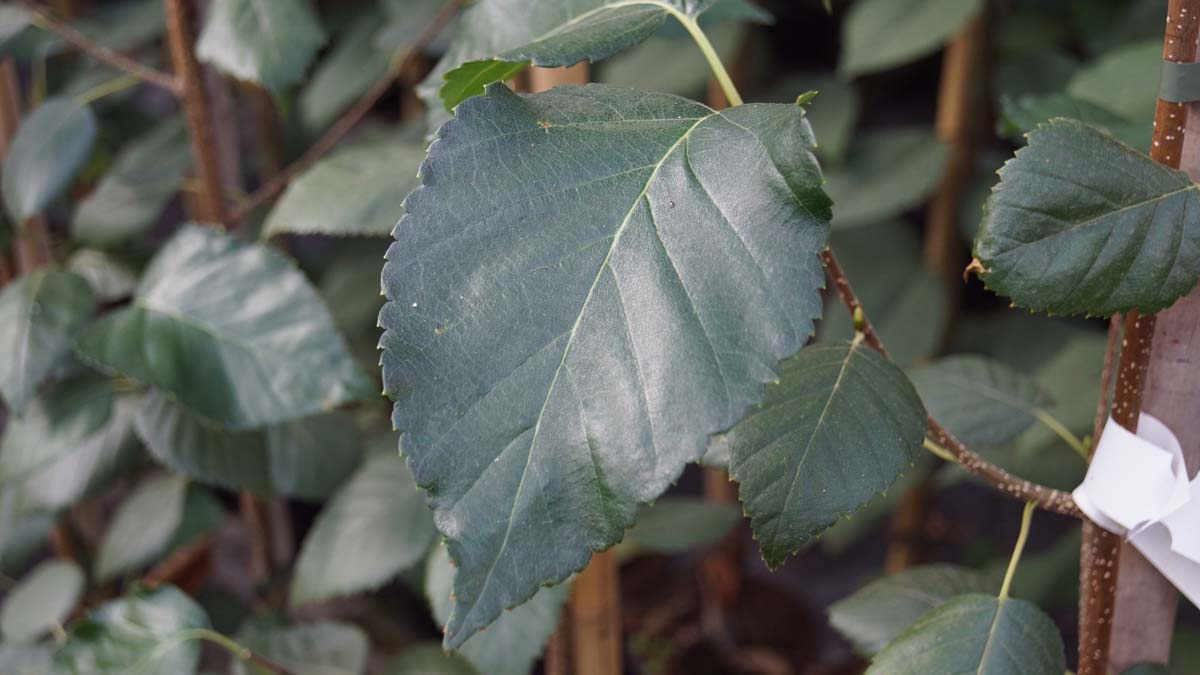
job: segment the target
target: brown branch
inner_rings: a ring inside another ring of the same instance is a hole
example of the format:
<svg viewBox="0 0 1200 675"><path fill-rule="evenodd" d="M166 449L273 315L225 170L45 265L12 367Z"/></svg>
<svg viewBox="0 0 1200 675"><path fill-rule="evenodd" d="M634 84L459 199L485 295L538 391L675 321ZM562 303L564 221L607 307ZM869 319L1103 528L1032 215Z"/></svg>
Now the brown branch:
<svg viewBox="0 0 1200 675"><path fill-rule="evenodd" d="M125 72L147 83L164 89L177 96L183 92L182 84L178 78L143 64L129 57L98 44L71 26L55 19L46 11L30 2L23 2L22 6L32 14L31 23L58 36L76 48L99 61Z"/></svg>
<svg viewBox="0 0 1200 675"><path fill-rule="evenodd" d="M394 60L384 77L378 81L326 131L324 135L299 158L263 184L234 209L231 217L235 220L240 219L249 212L278 195L295 177L308 169L331 150L351 130L365 117L391 87L396 79L421 52L430 43L435 39L454 17L465 0L449 0L439 13L433 18L416 39L404 52L402 57Z"/></svg>
<svg viewBox="0 0 1200 675"><path fill-rule="evenodd" d="M931 416L928 420L929 432L934 441L949 451L964 469L991 484L1000 491L1022 501L1033 501L1042 509L1076 517L1083 517L1069 493L1057 490L1020 478L993 464L971 450L955 437ZM832 250L827 248L822 255L829 276L839 296L851 315L855 317L865 342L890 360L887 350Z"/></svg>

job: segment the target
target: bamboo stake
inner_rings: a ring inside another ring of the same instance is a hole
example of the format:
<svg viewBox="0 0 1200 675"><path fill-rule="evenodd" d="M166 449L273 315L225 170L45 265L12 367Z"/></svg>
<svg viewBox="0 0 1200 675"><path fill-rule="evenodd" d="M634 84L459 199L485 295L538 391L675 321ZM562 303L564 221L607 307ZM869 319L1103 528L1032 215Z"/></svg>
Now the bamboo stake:
<svg viewBox="0 0 1200 675"><path fill-rule="evenodd" d="M1158 315L1153 348L1148 364L1143 408L1165 422L1180 438L1189 472L1195 472L1200 464L1200 419L1193 414L1200 401L1200 288ZM1119 553L1120 573L1117 581L1110 663L1115 670L1123 670L1138 663L1168 663L1178 600L1177 590L1132 547L1123 544ZM1187 171L1195 181L1200 178L1200 114L1192 114L1197 104L1174 104L1160 101L1157 109L1152 154L1156 160ZM1179 62L1196 62L1198 57L1197 43L1200 31L1200 4L1197 0L1171 0L1168 9L1163 59Z"/></svg>

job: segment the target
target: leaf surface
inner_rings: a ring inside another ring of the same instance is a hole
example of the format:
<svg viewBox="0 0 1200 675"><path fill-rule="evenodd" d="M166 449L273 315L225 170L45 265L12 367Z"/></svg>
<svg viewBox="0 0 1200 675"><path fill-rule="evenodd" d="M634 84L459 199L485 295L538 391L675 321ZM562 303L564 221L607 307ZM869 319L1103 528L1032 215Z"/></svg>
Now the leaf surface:
<svg viewBox="0 0 1200 675"><path fill-rule="evenodd" d="M38 638L64 623L84 590L84 573L75 563L64 560L49 560L38 565L8 592L0 609L0 629L6 642L27 642Z"/></svg>
<svg viewBox="0 0 1200 675"><path fill-rule="evenodd" d="M164 552L182 521L188 482L181 476L165 474L144 480L117 508L100 544L95 567L95 575L98 582L103 583L152 561L155 557Z"/></svg>
<svg viewBox="0 0 1200 675"><path fill-rule="evenodd" d="M258 84L280 97L301 79L316 53L326 43L327 37L309 0L215 0L196 44L196 54L200 60L235 78Z"/></svg>
<svg viewBox="0 0 1200 675"><path fill-rule="evenodd" d="M1200 278L1200 196L1187 175L1156 162L1099 131L1073 120L1058 118L1030 133L1028 145L1001 169L1001 181L993 192L974 249L985 270L980 276L990 289L1028 310L1106 316L1137 309L1148 314L1163 309L1191 290Z"/></svg>
<svg viewBox="0 0 1200 675"><path fill-rule="evenodd" d="M857 509L893 483L919 452L926 427L926 413L911 383L900 369L858 340L851 345L812 345L784 363L778 383L768 387L765 400L743 419L712 442L729 445L730 476L739 483L739 494L765 561L774 568L842 516Z"/></svg>
<svg viewBox="0 0 1200 675"><path fill-rule="evenodd" d="M66 189L91 155L97 128L96 117L89 107L67 98L50 98L39 105L21 124L4 157L0 188L7 211L15 223L20 224L40 212Z"/></svg>
<svg viewBox="0 0 1200 675"><path fill-rule="evenodd" d="M642 508L636 525L629 530L621 544L623 551L633 553L680 554L716 544L722 540L741 519L740 510L733 504L720 503L697 497L667 496L658 500L651 506Z"/></svg>
<svg viewBox="0 0 1200 675"><path fill-rule="evenodd" d="M373 387L349 353L319 297L302 273L280 254L264 246L243 243L211 228L188 224L163 246L144 274L131 306L109 314L91 326L80 338L78 350L89 361L169 392L182 404L211 422L239 430L303 417L372 395Z"/></svg>
<svg viewBox="0 0 1200 675"><path fill-rule="evenodd" d="M975 673L979 675L1058 675L1066 671L1062 639L1052 620L1033 604L1017 599L1001 600L991 595L967 594L955 597L923 616L874 658L866 675L927 675L931 673Z"/></svg>
<svg viewBox="0 0 1200 675"><path fill-rule="evenodd" d="M361 629L352 624L333 621L319 621L289 625L281 624L269 619L257 618L249 621L239 629L236 638L238 643L282 666L293 675L359 675L364 672L370 646L367 637ZM247 668L243 662L235 661L232 670L233 675L250 675L255 671Z"/></svg>
<svg viewBox="0 0 1200 675"><path fill-rule="evenodd" d="M939 183L947 158L947 150L930 129L911 127L868 132L860 135L851 142L844 163L830 168L827 174L826 190L834 202L834 224L837 229L880 224L920 205ZM820 105L815 99L812 105Z"/></svg>
<svg viewBox="0 0 1200 675"><path fill-rule="evenodd" d="M19 278L0 291L0 353L5 355L0 361L0 391L7 406L19 415L45 379L69 357L73 340L95 313L96 303L93 293L84 279L70 272L42 269Z"/></svg>
<svg viewBox="0 0 1200 675"><path fill-rule="evenodd" d="M423 186L410 196L383 274L388 303L381 314L385 390L397 400L393 418L418 484L429 488L437 522L460 569L447 645L453 647L549 582L560 581L585 565L592 552L612 546L636 517L637 504L656 498L704 448L707 435L730 426L759 398L779 359L792 355L807 340L819 309L823 272L818 255L825 245L829 213L802 108L792 105L747 105L721 113L677 97L598 85L566 87L522 98L497 84L460 108L457 119L443 127L422 168Z"/></svg>
<svg viewBox="0 0 1200 675"><path fill-rule="evenodd" d="M969 19L980 11L983 4L982 0L859 0L849 10L843 28L843 50L840 67L847 75L857 76L894 68L936 51L958 31Z"/></svg>
<svg viewBox="0 0 1200 675"><path fill-rule="evenodd" d="M960 440L970 446L996 446L1016 438L1036 421L1035 414L1049 405L1050 400L1033 379L1010 368L1001 362L977 355L955 355L940 359L930 364L911 370L909 374L930 414L943 424Z"/></svg>
<svg viewBox="0 0 1200 675"><path fill-rule="evenodd" d="M425 504L425 500L401 458L391 452L373 455L337 493L317 518L300 551L291 589L291 604L297 605L377 588L423 558L435 533L432 518Z"/></svg>

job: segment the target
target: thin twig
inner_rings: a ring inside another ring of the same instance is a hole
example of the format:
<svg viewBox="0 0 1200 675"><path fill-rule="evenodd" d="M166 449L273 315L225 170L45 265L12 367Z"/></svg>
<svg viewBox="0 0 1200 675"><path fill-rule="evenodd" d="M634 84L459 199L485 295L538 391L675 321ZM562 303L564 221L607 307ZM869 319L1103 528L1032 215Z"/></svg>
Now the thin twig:
<svg viewBox="0 0 1200 675"><path fill-rule="evenodd" d="M965 470L985 480L1002 492L1022 501L1034 501L1042 509L1076 517L1082 517L1070 494L1041 485L1015 476L988 461L971 450L931 416L928 420L929 433L937 445L948 451ZM855 293L832 249L825 249L823 256L827 271L839 296L851 315L860 317L859 328L866 343L886 357L890 357L882 340L871 322L861 301Z"/></svg>
<svg viewBox="0 0 1200 675"><path fill-rule="evenodd" d="M181 95L183 90L181 81L176 77L143 64L129 57L98 44L71 26L55 19L48 12L32 3L23 2L22 6L32 14L31 23L56 35L83 52L98 60L119 70L126 72L142 81L164 89L177 96Z"/></svg>
<svg viewBox="0 0 1200 675"><path fill-rule="evenodd" d="M364 118L390 88L398 76L406 70L408 65L435 39L454 17L465 0L449 0L439 13L434 17L417 38L404 52L402 56L394 60L385 75L373 85L365 94L332 125L327 132L299 158L263 184L248 197L246 201L235 208L232 214L232 220L239 220L247 213L278 195L298 175L304 172L330 151L351 130Z"/></svg>

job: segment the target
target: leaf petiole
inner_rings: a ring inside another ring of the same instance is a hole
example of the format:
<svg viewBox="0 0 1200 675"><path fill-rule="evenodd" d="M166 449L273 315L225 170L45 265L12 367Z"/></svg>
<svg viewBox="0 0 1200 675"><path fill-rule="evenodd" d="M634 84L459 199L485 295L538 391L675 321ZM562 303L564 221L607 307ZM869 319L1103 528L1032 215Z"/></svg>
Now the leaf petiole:
<svg viewBox="0 0 1200 675"><path fill-rule="evenodd" d="M1029 532L1033 512L1036 508L1036 502L1030 501L1025 503L1019 534L998 596L1001 603L1008 598L1012 581L1019 563Z"/></svg>
<svg viewBox="0 0 1200 675"><path fill-rule="evenodd" d="M1088 459L1089 449L1086 443L1072 432L1060 421L1041 408L1035 407L1031 409L1031 413L1038 421L1049 429L1076 451L1085 461Z"/></svg>
<svg viewBox="0 0 1200 675"><path fill-rule="evenodd" d="M744 102L732 79L717 53L715 48L695 18L667 6L667 11L677 18L697 44L709 65L731 107L742 106Z"/></svg>

